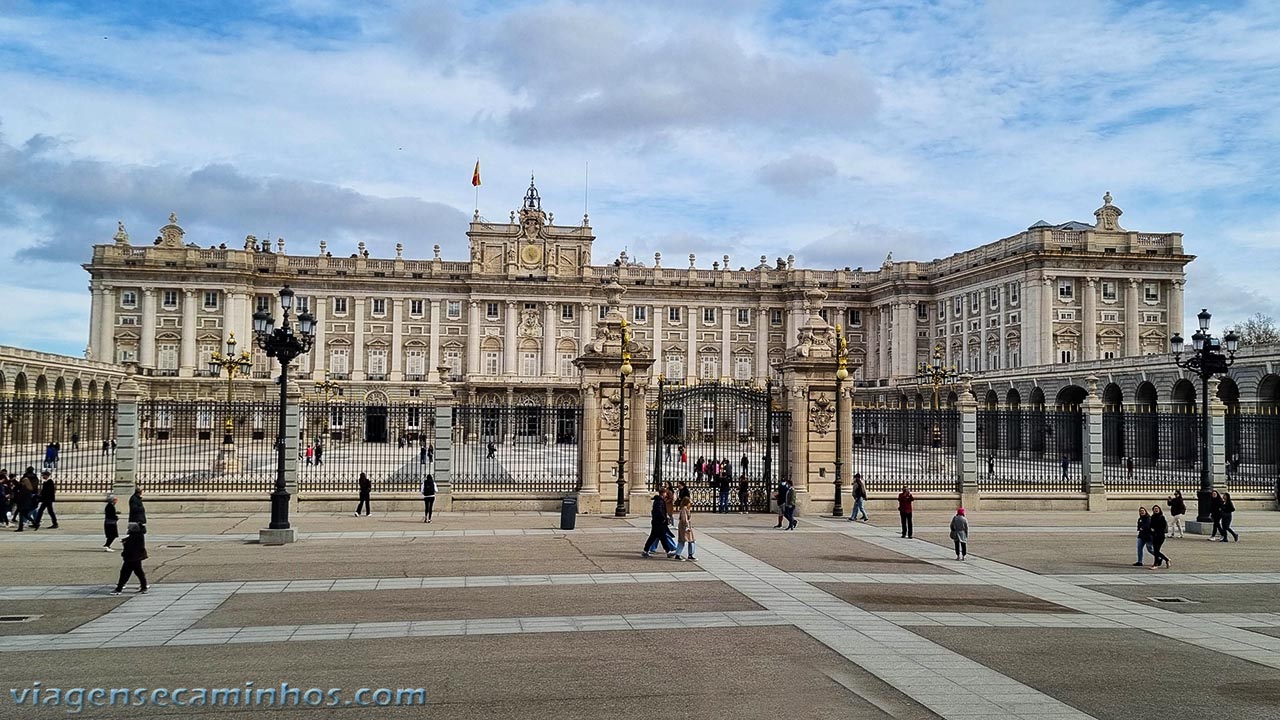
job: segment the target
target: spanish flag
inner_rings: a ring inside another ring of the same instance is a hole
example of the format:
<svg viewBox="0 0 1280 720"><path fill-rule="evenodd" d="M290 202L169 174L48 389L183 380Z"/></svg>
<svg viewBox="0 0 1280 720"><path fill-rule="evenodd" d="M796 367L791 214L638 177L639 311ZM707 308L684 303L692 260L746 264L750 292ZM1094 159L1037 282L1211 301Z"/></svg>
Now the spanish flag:
<svg viewBox="0 0 1280 720"><path fill-rule="evenodd" d="M477 160L474 169L472 178L471 183L473 187L477 187L481 185L480 171L480 167L479 160Z"/></svg>

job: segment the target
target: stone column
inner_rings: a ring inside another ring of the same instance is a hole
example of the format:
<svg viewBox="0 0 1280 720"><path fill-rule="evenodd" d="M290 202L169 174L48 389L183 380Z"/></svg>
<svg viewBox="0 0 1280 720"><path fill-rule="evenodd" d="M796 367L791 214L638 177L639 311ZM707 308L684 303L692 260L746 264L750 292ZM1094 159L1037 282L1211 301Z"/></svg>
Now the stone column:
<svg viewBox="0 0 1280 720"><path fill-rule="evenodd" d="M691 385L700 375L700 369L698 363L697 341L698 325L700 318L696 317L696 308L690 304L686 309L686 379Z"/></svg>
<svg viewBox="0 0 1280 720"><path fill-rule="evenodd" d="M128 496L132 494L137 482L137 464L139 453L138 445L140 432L139 419L140 386L130 374L116 389L117 413L115 441L117 445L113 458L114 470L112 492L121 498L121 505L127 506Z"/></svg>
<svg viewBox="0 0 1280 720"><path fill-rule="evenodd" d="M139 349L139 366L148 369L154 369L156 361L156 326L157 314L155 292L154 288L143 287L141 334Z"/></svg>
<svg viewBox="0 0 1280 720"><path fill-rule="evenodd" d="M651 495L648 484L647 462L649 458L646 403L649 378L641 373L634 373L628 383L626 436L625 440L626 476L629 493L629 502L633 512L638 508L646 507Z"/></svg>
<svg viewBox="0 0 1280 720"><path fill-rule="evenodd" d="M666 311L664 306L658 305L653 305L653 336L652 349L656 374L665 374L665 367L663 361L663 324L665 320L664 315Z"/></svg>
<svg viewBox="0 0 1280 720"><path fill-rule="evenodd" d="M101 360L98 354L99 330L101 326L101 320L103 307L101 291L91 283L87 288L91 297L91 305L90 322L88 330L88 341L86 351L86 359Z"/></svg>
<svg viewBox="0 0 1280 720"><path fill-rule="evenodd" d="M902 354L900 370L900 375L913 375L915 370L918 340L917 334L918 326L917 310L918 301L903 302L904 325L905 329L902 340Z"/></svg>
<svg viewBox="0 0 1280 720"><path fill-rule="evenodd" d="M1084 426L1083 431L1082 458L1082 482L1087 501L1087 510L1100 512L1108 510L1104 476L1103 404L1098 394L1098 376L1091 375L1086 378L1088 393L1081 406Z"/></svg>
<svg viewBox="0 0 1280 720"><path fill-rule="evenodd" d="M1083 292L1082 353L1081 360L1090 361L1097 359L1097 311L1096 306L1098 277L1086 277L1082 292Z"/></svg>
<svg viewBox="0 0 1280 720"><path fill-rule="evenodd" d="M1053 331L1054 327L1053 316L1055 293L1054 283L1055 277L1047 276L1041 279L1042 291L1042 302L1040 306L1040 328L1039 332L1040 350L1040 363L1045 364L1053 364L1056 360L1054 353L1054 340Z"/></svg>
<svg viewBox="0 0 1280 720"><path fill-rule="evenodd" d="M1178 279L1170 282L1169 299L1169 306L1167 322L1168 328L1168 333L1170 337L1174 334L1182 334L1184 321L1184 292L1185 280Z"/></svg>
<svg viewBox="0 0 1280 720"><path fill-rule="evenodd" d="M303 394L299 378L292 377L292 367L290 381L286 391L285 420L285 487L290 496L290 505L296 509L298 502L298 483L299 477L298 454L300 443L302 400ZM274 427L267 432L274 432Z"/></svg>
<svg viewBox="0 0 1280 720"><path fill-rule="evenodd" d="M1210 466L1210 475L1214 488L1227 488L1226 462L1227 458L1225 423L1226 405L1217 397L1221 378L1214 376L1208 380L1209 414L1207 420L1209 424L1208 443L1208 451Z"/></svg>
<svg viewBox="0 0 1280 720"><path fill-rule="evenodd" d="M966 375L962 380L962 386L957 399L957 408L959 415L959 434L955 461L957 487L961 503L966 507L978 508L980 501L977 482L978 478L978 469L977 414L978 405L974 396L970 378Z"/></svg>
<svg viewBox="0 0 1280 720"><path fill-rule="evenodd" d="M354 329L354 340L352 350L352 368L351 379L355 381L365 381L365 368L368 349L365 346L364 334L365 330L365 311L367 299L363 296L356 296L353 303Z"/></svg>
<svg viewBox="0 0 1280 720"><path fill-rule="evenodd" d="M96 329L98 333L98 339L95 351L95 359L102 361L116 363L114 337L116 320L115 313L117 300L113 286L105 285L100 288L100 300L101 308L100 325Z"/></svg>
<svg viewBox="0 0 1280 720"><path fill-rule="evenodd" d="M544 378L553 378L556 374L555 362L557 339L555 309L556 303L552 301L544 301L542 340L541 373Z"/></svg>
<svg viewBox="0 0 1280 720"><path fill-rule="evenodd" d="M228 290L225 294L223 313L223 343L225 344L233 332L239 337L242 337L241 333L236 332L239 326L237 311L239 305L238 301L242 294L235 291ZM249 339L245 335L244 339Z"/></svg>
<svg viewBox="0 0 1280 720"><path fill-rule="evenodd" d="M316 296L314 305L315 325L315 338L313 348L311 352L312 358L312 381L322 381L329 361L326 344L327 324L327 308L328 298L321 296Z"/></svg>
<svg viewBox="0 0 1280 720"><path fill-rule="evenodd" d="M601 472L600 465L600 434L597 430L601 425L600 386L595 383L585 383L581 386L582 408L582 427L579 460L580 486L578 494L578 506L581 513L597 514L601 512L601 501L599 480Z"/></svg>
<svg viewBox="0 0 1280 720"><path fill-rule="evenodd" d="M434 446L434 454L435 462L432 470L437 487L437 494L434 510L448 512L452 510L452 471L453 413L454 397L448 386L441 384L432 385L430 395L435 405Z"/></svg>
<svg viewBox="0 0 1280 720"><path fill-rule="evenodd" d="M480 321L479 302L473 299L469 302L467 336L467 361L466 368L468 376L478 375L480 370Z"/></svg>
<svg viewBox="0 0 1280 720"><path fill-rule="evenodd" d="M196 349L196 335L198 330L196 318L198 291L187 289L183 293L181 339L179 365L179 377L193 377L197 366Z"/></svg>
<svg viewBox="0 0 1280 720"><path fill-rule="evenodd" d="M880 378L888 378L892 376L891 359L891 330L889 306L883 305L878 308L879 322L879 349L878 372ZM787 343L794 342L794 337L788 338Z"/></svg>
<svg viewBox="0 0 1280 720"><path fill-rule="evenodd" d="M428 368L428 382L433 383L440 382L439 368L441 360L440 353L440 332L441 318L445 310L445 300L441 299L434 302L428 302L427 305L430 311L430 316Z"/></svg>
<svg viewBox="0 0 1280 720"><path fill-rule="evenodd" d="M403 335L403 307L404 299L395 297L392 301L392 338L390 352L390 382L402 382L404 378L403 368L404 358Z"/></svg>
<svg viewBox="0 0 1280 720"><path fill-rule="evenodd" d="M1126 288L1124 309L1125 315L1125 326L1124 351L1126 357L1134 357L1139 355L1140 342L1139 329L1140 309L1138 288L1139 280L1130 279Z"/></svg>
<svg viewBox="0 0 1280 720"><path fill-rule="evenodd" d="M733 379L732 364L732 347L731 342L732 324L735 320L731 317L732 313L732 308L722 306L718 308L721 322L720 352L721 358L721 369L720 376L724 378Z"/></svg>
<svg viewBox="0 0 1280 720"><path fill-rule="evenodd" d="M809 499L809 485L808 481L809 467L809 437L810 433L809 408L809 388L806 380L801 387L788 387L791 429L790 438L790 451L787 459L788 467L788 476L796 493L797 511L808 511ZM793 382L799 381L798 377Z"/></svg>
<svg viewBox="0 0 1280 720"><path fill-rule="evenodd" d="M769 321L767 308L761 303L755 308L756 322L754 349L755 351L753 376L758 384L763 387L769 377L768 355L769 343Z"/></svg>
<svg viewBox="0 0 1280 720"><path fill-rule="evenodd" d="M517 350L518 346L517 329L517 303L508 299L505 303L505 317L503 345L503 366L500 373L509 376L515 376L519 374L519 369L517 365Z"/></svg>
<svg viewBox="0 0 1280 720"><path fill-rule="evenodd" d="M593 306L589 303L580 303L580 312L579 353L585 353L587 348L593 337L592 331L594 320L592 316L593 312Z"/></svg>

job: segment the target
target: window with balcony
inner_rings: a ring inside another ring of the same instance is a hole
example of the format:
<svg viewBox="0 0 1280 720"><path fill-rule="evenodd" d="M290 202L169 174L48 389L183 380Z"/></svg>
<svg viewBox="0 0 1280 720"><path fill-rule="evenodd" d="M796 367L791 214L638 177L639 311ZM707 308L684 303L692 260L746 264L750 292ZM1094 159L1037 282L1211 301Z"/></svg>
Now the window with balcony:
<svg viewBox="0 0 1280 720"><path fill-rule="evenodd" d="M348 375L350 371L349 364L349 354L346 348L331 349L329 361L329 369L332 374L344 376Z"/></svg>
<svg viewBox="0 0 1280 720"><path fill-rule="evenodd" d="M734 357L734 380L749 380L752 378L753 362L750 354L741 354Z"/></svg>
<svg viewBox="0 0 1280 720"><path fill-rule="evenodd" d="M665 358L665 374L668 379L677 380L683 380L685 376L685 368L683 356L672 355Z"/></svg>
<svg viewBox="0 0 1280 720"><path fill-rule="evenodd" d="M578 372L577 367L574 365L575 353L560 353L559 358L559 377L564 379L577 377Z"/></svg>
<svg viewBox="0 0 1280 720"><path fill-rule="evenodd" d="M369 349L367 359L367 367L369 379L385 379L387 372L387 354L385 349Z"/></svg>
<svg viewBox="0 0 1280 720"><path fill-rule="evenodd" d="M520 356L520 375L524 377L536 377L539 373L539 357L537 352L522 352Z"/></svg>
<svg viewBox="0 0 1280 720"><path fill-rule="evenodd" d="M411 380L420 380L425 379L426 371L426 356L424 350L408 350L406 353L406 361L405 365L406 379Z"/></svg>
<svg viewBox="0 0 1280 720"><path fill-rule="evenodd" d="M483 362L482 367L483 374L494 376L500 374L501 367L500 358L500 353L496 351L486 351L482 358Z"/></svg>
<svg viewBox="0 0 1280 720"><path fill-rule="evenodd" d="M271 312L273 307L272 302L274 296L268 295L257 295L255 298L255 312L263 312L261 311ZM344 301L344 313L345 311L345 299Z"/></svg>

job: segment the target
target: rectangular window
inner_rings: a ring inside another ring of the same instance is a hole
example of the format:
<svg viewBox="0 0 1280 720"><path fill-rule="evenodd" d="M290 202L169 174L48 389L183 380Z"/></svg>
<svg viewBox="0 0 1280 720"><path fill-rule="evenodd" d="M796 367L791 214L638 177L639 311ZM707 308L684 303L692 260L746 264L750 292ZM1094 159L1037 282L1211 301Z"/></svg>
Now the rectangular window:
<svg viewBox="0 0 1280 720"><path fill-rule="evenodd" d="M917 305L917 319L927 320L929 316L928 311L928 304L924 302L919 302Z"/></svg>
<svg viewBox="0 0 1280 720"><path fill-rule="evenodd" d="M539 375L539 357L537 352L522 352L520 358L520 375L526 377L533 377Z"/></svg>
<svg viewBox="0 0 1280 720"><path fill-rule="evenodd" d="M1107 351L1103 351L1102 355L1103 359L1114 359L1116 356L1115 352L1109 350Z"/></svg>
<svg viewBox="0 0 1280 720"><path fill-rule="evenodd" d="M462 375L462 351L455 349L448 349L443 352L443 359L444 365L448 370L448 374L453 378L460 378Z"/></svg>
<svg viewBox="0 0 1280 720"><path fill-rule="evenodd" d="M862 315L860 309L850 309L848 312L848 324L852 327L860 327L862 324Z"/></svg>
<svg viewBox="0 0 1280 720"><path fill-rule="evenodd" d="M486 319L493 320L499 319L499 303L495 302L488 302L486 305Z"/></svg>
<svg viewBox="0 0 1280 720"><path fill-rule="evenodd" d="M608 306L603 304L599 306L598 319L605 319L608 314Z"/></svg>
<svg viewBox="0 0 1280 720"><path fill-rule="evenodd" d="M739 355L734 358L734 380L750 380L752 376L752 360L751 355Z"/></svg>
<svg viewBox="0 0 1280 720"><path fill-rule="evenodd" d="M1101 286L1101 297L1104 302L1114 302L1117 298L1117 289L1115 281L1102 281Z"/></svg>
<svg viewBox="0 0 1280 720"><path fill-rule="evenodd" d="M270 312L272 309L272 296L268 295L257 295L255 299L255 312L264 311ZM344 312L345 310L345 299L344 301Z"/></svg>
<svg viewBox="0 0 1280 720"><path fill-rule="evenodd" d="M161 344L157 346L157 369L163 372L176 372L178 368L179 356L179 347L175 344Z"/></svg>
<svg viewBox="0 0 1280 720"><path fill-rule="evenodd" d="M1059 310L1057 313L1058 317L1056 318L1061 321L1075 321L1075 310Z"/></svg>
<svg viewBox="0 0 1280 720"><path fill-rule="evenodd" d="M573 304L561 304L561 319L564 321L573 321L575 316L575 308Z"/></svg>
<svg viewBox="0 0 1280 720"><path fill-rule="evenodd" d="M329 367L331 373L344 376L349 373L348 356L348 350L343 347L338 349L333 349L330 354Z"/></svg>
<svg viewBox="0 0 1280 720"><path fill-rule="evenodd" d="M448 301L446 305L446 314L449 319L456 320L461 318L461 301Z"/></svg>
<svg viewBox="0 0 1280 720"><path fill-rule="evenodd" d="M1159 287L1159 283L1149 282L1144 284L1144 301L1148 303L1153 303L1158 302L1160 298Z"/></svg>
<svg viewBox="0 0 1280 720"><path fill-rule="evenodd" d="M970 313L977 313L980 309L980 293L975 291L970 293Z"/></svg>
<svg viewBox="0 0 1280 720"><path fill-rule="evenodd" d="M681 308L676 306L672 306L668 308L668 322L675 324L680 324L682 316Z"/></svg>
<svg viewBox="0 0 1280 720"><path fill-rule="evenodd" d="M137 294L133 291L126 291L121 294L121 307L134 308L137 304Z"/></svg>
<svg viewBox="0 0 1280 720"><path fill-rule="evenodd" d="M1068 301L1073 299L1074 295L1074 282L1071 280L1060 280L1058 286L1058 295L1060 299Z"/></svg>
<svg viewBox="0 0 1280 720"><path fill-rule="evenodd" d="M370 349L368 352L368 373L372 376L381 376L387 374L386 350L382 349Z"/></svg>
<svg viewBox="0 0 1280 720"><path fill-rule="evenodd" d="M483 373L487 375L498 375L500 371L500 354L495 351L486 351L483 356Z"/></svg>
<svg viewBox="0 0 1280 720"><path fill-rule="evenodd" d="M939 320L946 320L946 301L939 301L937 304L937 314Z"/></svg>
<svg viewBox="0 0 1280 720"><path fill-rule="evenodd" d="M960 296L956 296L953 301L953 311L954 315L958 318L960 317L963 311L963 298Z"/></svg>
<svg viewBox="0 0 1280 720"><path fill-rule="evenodd" d="M1101 318L1102 322L1119 322L1119 316L1117 312L1101 312Z"/></svg>
<svg viewBox="0 0 1280 720"><path fill-rule="evenodd" d="M647 322L647 306L640 306L638 305L633 307L633 320L636 322Z"/></svg>
<svg viewBox="0 0 1280 720"><path fill-rule="evenodd" d="M409 304L410 316L421 317L424 313L424 301L419 299L412 299Z"/></svg>
<svg viewBox="0 0 1280 720"><path fill-rule="evenodd" d="M681 356L670 356L665 359L665 374L667 378L675 380L683 380L685 376L684 365L684 358Z"/></svg>
<svg viewBox="0 0 1280 720"><path fill-rule="evenodd" d="M118 352L119 362L135 362L137 358L137 353L135 349L131 348L121 348Z"/></svg>
<svg viewBox="0 0 1280 720"><path fill-rule="evenodd" d="M715 324L716 320L716 308L708 307L703 309L702 314L702 320L704 324Z"/></svg>
<svg viewBox="0 0 1280 720"><path fill-rule="evenodd" d="M382 298L373 298L371 308L374 316L382 316L386 314L386 300Z"/></svg>
<svg viewBox="0 0 1280 720"><path fill-rule="evenodd" d="M829 322L828 310L825 308L820 308L818 312L819 317L825 322Z"/></svg>
<svg viewBox="0 0 1280 720"><path fill-rule="evenodd" d="M294 299L296 300L296 305L295 309L298 314L310 312L309 301L309 297L303 296L298 296Z"/></svg>
<svg viewBox="0 0 1280 720"><path fill-rule="evenodd" d="M737 317L737 325L748 325L750 322L751 311L747 308L738 308L736 313Z"/></svg>
<svg viewBox="0 0 1280 720"><path fill-rule="evenodd" d="M700 377L704 379L716 379L719 375L719 358L713 355L708 355L700 358Z"/></svg>
<svg viewBox="0 0 1280 720"><path fill-rule="evenodd" d="M426 371L426 356L424 350L409 350L406 354L406 375L417 378L425 377Z"/></svg>
<svg viewBox="0 0 1280 720"><path fill-rule="evenodd" d="M333 298L333 310L335 315L345 315L348 310L347 298L343 297Z"/></svg>
<svg viewBox="0 0 1280 720"><path fill-rule="evenodd" d="M219 297L217 291L206 291L203 296L204 300L203 305L205 309L217 309L219 304Z"/></svg>
<svg viewBox="0 0 1280 720"><path fill-rule="evenodd" d="M1143 313L1143 322L1150 324L1158 324L1160 321L1160 313Z"/></svg>
<svg viewBox="0 0 1280 720"><path fill-rule="evenodd" d="M771 325L778 326L783 324L783 311L780 309L772 309L770 312L770 319Z"/></svg>
<svg viewBox="0 0 1280 720"><path fill-rule="evenodd" d="M537 310L537 303L527 302L523 304L523 310Z"/></svg>
<svg viewBox="0 0 1280 720"><path fill-rule="evenodd" d="M989 298L989 308L995 310L1000 308L1000 291L998 287L992 287L987 290Z"/></svg>
<svg viewBox="0 0 1280 720"><path fill-rule="evenodd" d="M1020 287L1020 283L1016 282L1009 283L1008 296L1010 305L1017 305L1019 301Z"/></svg>
<svg viewBox="0 0 1280 720"><path fill-rule="evenodd" d="M562 378L572 378L577 376L577 369L574 364L575 356L573 353L561 353L559 356L559 376Z"/></svg>
<svg viewBox="0 0 1280 720"><path fill-rule="evenodd" d="M178 299L178 294L176 290L165 290L162 295L163 307L171 309L177 307Z"/></svg>
<svg viewBox="0 0 1280 720"><path fill-rule="evenodd" d="M1060 362L1065 364L1073 362L1074 355L1072 350L1062 350L1060 353Z"/></svg>

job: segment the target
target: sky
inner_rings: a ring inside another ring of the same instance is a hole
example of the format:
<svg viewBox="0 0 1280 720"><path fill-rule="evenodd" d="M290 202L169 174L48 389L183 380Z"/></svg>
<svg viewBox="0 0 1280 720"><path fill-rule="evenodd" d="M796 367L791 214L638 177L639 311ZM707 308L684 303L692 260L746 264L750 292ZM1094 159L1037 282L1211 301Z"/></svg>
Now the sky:
<svg viewBox="0 0 1280 720"><path fill-rule="evenodd" d="M0 343L79 356L87 343L90 301L84 264L123 220L136 242L147 243L174 211L192 243L241 247L245 235L285 239L288 252L314 254L323 239L335 255L349 254L363 240L373 256L391 257L398 241L409 258L467 258L465 229L476 202L470 174L481 162L480 214L498 222L519 205L531 173L558 224L575 224L589 211L600 263L626 250L631 258L684 268L693 252L702 268L728 254L732 268L794 254L798 265L823 269L879 265L884 258L930 260L1014 234L1037 222L1089 221L1107 190L1123 210L1122 226L1148 232L1181 232L1191 255L1185 305L1189 317L1207 306L1218 331L1259 311L1280 318L1275 278L1280 261L1280 2L965 1L838 0L425 2L309 0L150 2L0 2Z"/></svg>

